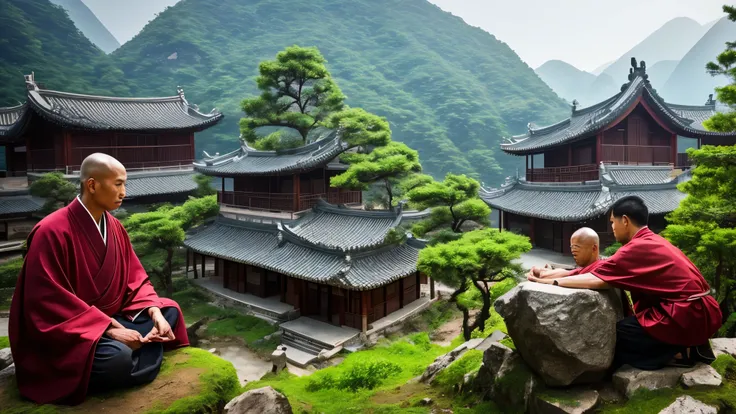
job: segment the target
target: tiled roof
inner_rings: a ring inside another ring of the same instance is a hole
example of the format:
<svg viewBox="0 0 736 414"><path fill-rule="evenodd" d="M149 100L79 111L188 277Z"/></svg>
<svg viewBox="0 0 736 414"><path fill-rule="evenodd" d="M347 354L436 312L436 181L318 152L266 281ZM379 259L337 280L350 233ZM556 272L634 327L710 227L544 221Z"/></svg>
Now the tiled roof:
<svg viewBox="0 0 736 414"><path fill-rule="evenodd" d="M326 137L315 142L299 148L276 151L262 151L254 149L245 144L239 149L230 153L218 156L207 156L203 159L194 163L195 170L207 175L221 176L252 175L287 174L310 170L328 163L347 149L347 145L340 140L340 134L336 131L331 131Z"/></svg>
<svg viewBox="0 0 736 414"><path fill-rule="evenodd" d="M193 192L197 188L197 184L194 180L194 171L176 171L178 172L156 173L129 173L126 185L126 198L133 198L152 195L177 194Z"/></svg>
<svg viewBox="0 0 736 414"><path fill-rule="evenodd" d="M312 244L340 250L351 251L381 245L390 230L398 225L401 220L401 211L365 211L333 206L321 200L311 212L292 223L284 225L284 230Z"/></svg>
<svg viewBox="0 0 736 414"><path fill-rule="evenodd" d="M638 185L663 184L671 182L674 178L672 168L668 166L640 166L618 165L601 165L601 179L603 183L608 183L622 185Z"/></svg>
<svg viewBox="0 0 736 414"><path fill-rule="evenodd" d="M0 192L0 215L18 214L27 213L33 213L39 211L44 204L44 200L40 198L28 195L5 195Z"/></svg>
<svg viewBox="0 0 736 414"><path fill-rule="evenodd" d="M268 225L227 219L220 216L213 222L188 237L185 242L186 246L200 253L229 260L254 265L297 278L355 290L366 290L387 284L416 271L416 263L419 250L409 244L393 245L357 254L347 254L343 252L316 247L283 236L276 225Z"/></svg>
<svg viewBox="0 0 736 414"><path fill-rule="evenodd" d="M604 213L608 207L603 196L600 185L537 185L529 183L516 183L500 190L492 191L481 190L480 197L493 208L521 215L559 221L574 221L594 217Z"/></svg>
<svg viewBox="0 0 736 414"><path fill-rule="evenodd" d="M666 102L658 95L649 82L642 61L642 67L635 67L629 77L629 82L622 86L622 91L610 98L588 108L578 109L574 107L571 117L555 124L540 128L533 128L530 123L528 133L511 137L508 143L501 144L502 150L508 153L520 155L537 153L564 143L570 143L592 136L615 121L628 110L640 102L645 102L673 131L682 136L694 138L712 136L736 137L736 133L721 133L704 130L702 122L717 112L713 101L703 106L689 106L670 104Z"/></svg>
<svg viewBox="0 0 736 414"><path fill-rule="evenodd" d="M188 103L180 88L178 96L149 98L129 98L83 95L42 89L37 86L31 74L26 79L29 105L40 115L51 121L68 127L91 130L141 131L164 130L202 130L214 125L222 119L223 115L214 109L208 114L200 112L196 106Z"/></svg>
<svg viewBox="0 0 736 414"><path fill-rule="evenodd" d="M601 165L599 181L582 184L512 182L496 190L481 189L479 196L493 208L525 216L558 221L576 221L589 219L606 213L617 199L633 194L642 197L651 214L662 214L670 212L677 208L686 195L677 189L678 184L690 178L689 172L676 177L671 176L671 167L633 166L608 166Z"/></svg>
<svg viewBox="0 0 736 414"><path fill-rule="evenodd" d="M0 108L0 142L9 142L14 138L16 138L23 129L28 119L27 105L24 104L13 107Z"/></svg>

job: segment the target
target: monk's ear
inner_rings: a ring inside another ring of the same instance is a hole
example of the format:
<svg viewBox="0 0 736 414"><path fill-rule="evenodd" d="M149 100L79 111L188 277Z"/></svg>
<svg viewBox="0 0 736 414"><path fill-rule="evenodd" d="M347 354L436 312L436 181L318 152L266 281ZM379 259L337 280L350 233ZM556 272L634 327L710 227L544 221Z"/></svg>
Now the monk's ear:
<svg viewBox="0 0 736 414"><path fill-rule="evenodd" d="M86 191L92 194L95 192L95 182L94 178L90 178L85 181Z"/></svg>

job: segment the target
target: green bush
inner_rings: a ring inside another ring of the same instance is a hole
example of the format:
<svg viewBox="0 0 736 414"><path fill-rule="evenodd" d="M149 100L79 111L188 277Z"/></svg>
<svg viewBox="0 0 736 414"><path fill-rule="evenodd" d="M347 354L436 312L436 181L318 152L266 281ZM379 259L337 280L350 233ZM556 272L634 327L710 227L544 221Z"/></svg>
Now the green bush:
<svg viewBox="0 0 736 414"><path fill-rule="evenodd" d="M603 250L602 255L608 257L609 257L616 253L618 249L622 246L620 243L616 242L615 243L609 246L605 249Z"/></svg>
<svg viewBox="0 0 736 414"><path fill-rule="evenodd" d="M17 259L12 259L0 265L0 288L14 288L16 284L18 275L19 274L23 264L23 258L15 258Z"/></svg>
<svg viewBox="0 0 736 414"><path fill-rule="evenodd" d="M718 337L732 337L736 336L736 313L732 313L727 320L718 331Z"/></svg>
<svg viewBox="0 0 736 414"><path fill-rule="evenodd" d="M424 332L420 332L410 336L410 340L418 347L424 350L429 350L431 347L431 342L428 333Z"/></svg>
<svg viewBox="0 0 736 414"><path fill-rule="evenodd" d="M305 389L310 392L314 392L327 389L333 388L341 390L348 390L352 392L356 392L361 389L371 390L381 385L384 380L393 375L401 373L402 369L399 365L389 361L383 360L375 360L371 361L362 361L354 364L349 369L345 371L336 379L330 374L324 374L309 380Z"/></svg>

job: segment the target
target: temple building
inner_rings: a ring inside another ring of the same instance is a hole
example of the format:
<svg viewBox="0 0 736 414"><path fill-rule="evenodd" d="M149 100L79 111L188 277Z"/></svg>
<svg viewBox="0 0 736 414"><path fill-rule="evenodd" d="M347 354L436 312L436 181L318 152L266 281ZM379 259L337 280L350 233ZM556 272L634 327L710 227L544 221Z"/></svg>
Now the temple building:
<svg viewBox="0 0 736 414"><path fill-rule="evenodd" d="M126 187L126 208L162 201L173 202L184 201L197 187L194 177L194 134L218 123L224 116L215 110L205 115L187 101L181 88L176 96L151 98L126 98L85 95L44 89L31 74L26 76L27 101L19 105L0 109L0 148L4 154L4 170L0 170L0 242L24 238L38 219L36 215L45 201L29 195L28 184L49 172L61 172L71 182L79 183L79 167L84 157L96 151L113 155L124 164L128 172Z"/></svg>
<svg viewBox="0 0 736 414"><path fill-rule="evenodd" d="M627 84L622 85L621 92L598 104L580 110L573 101L571 117L553 125L540 128L530 126L527 134L514 136L500 147L505 153L525 157L526 169L524 177L510 179L499 189L481 189L480 197L499 212L499 227L529 236L533 245L570 255L570 237L575 230L586 225L600 233L602 248L614 243L606 213L617 199L629 195L642 196L650 211L650 227L657 232L666 226L664 216L678 207L685 195L677 189L677 184L689 179L690 162L687 158L687 148L709 145L736 145L736 133L707 132L702 123L716 113L716 104L711 95L704 106L675 105L665 102L652 87L648 79L645 62L639 65L633 57Z"/></svg>
<svg viewBox="0 0 736 414"><path fill-rule="evenodd" d="M422 241L393 232L401 223L414 218L416 214L403 211L402 206L386 211L363 211L361 192L329 187L329 179L347 168L336 158L348 149L339 132L332 131L319 140L300 148L280 151L258 151L245 144L232 153L203 159L194 163L197 172L219 178L223 181L218 196L221 207L220 215L210 224L202 227L188 236L185 245L191 250L195 267L207 257L214 258L214 275L211 279L227 295L239 293L272 300L286 306L289 310L282 320L304 316L336 326L353 328L366 333L373 323L398 310L411 305L422 296L420 286L429 284L429 298L434 298L434 284L417 271L416 264Z"/></svg>

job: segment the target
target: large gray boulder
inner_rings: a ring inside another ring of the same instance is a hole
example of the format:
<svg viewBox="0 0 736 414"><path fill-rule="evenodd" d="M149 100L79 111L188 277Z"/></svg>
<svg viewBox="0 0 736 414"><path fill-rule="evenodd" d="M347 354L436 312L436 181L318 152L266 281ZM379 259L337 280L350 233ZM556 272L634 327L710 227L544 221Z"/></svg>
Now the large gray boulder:
<svg viewBox="0 0 736 414"><path fill-rule="evenodd" d="M716 357L723 355L730 355L736 359L736 338L715 338L711 340L711 345L714 353Z"/></svg>
<svg viewBox="0 0 736 414"><path fill-rule="evenodd" d="M1 370L13 364L13 360L11 350L10 348L3 348L5 349L0 349L0 370Z"/></svg>
<svg viewBox="0 0 736 414"><path fill-rule="evenodd" d="M564 386L600 381L613 361L615 348L616 322L624 316L618 290L606 290L570 289L547 284L524 282L497 300L494 305L497 312L504 318L508 331L519 353L528 366L549 386Z"/></svg>
<svg viewBox="0 0 736 414"><path fill-rule="evenodd" d="M248 391L233 399L224 407L224 414L292 414L293 412L289 402L286 397L269 386L261 388Z"/></svg>

